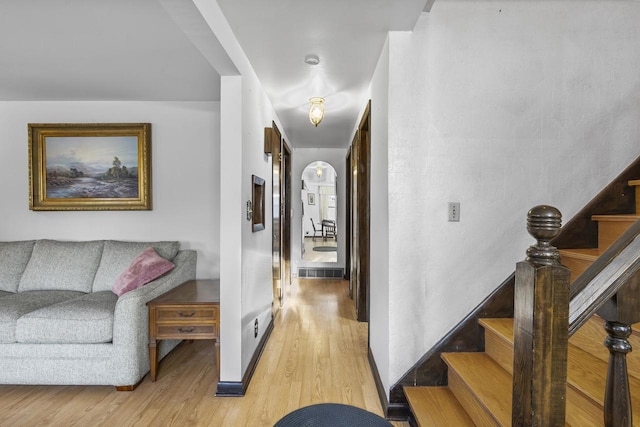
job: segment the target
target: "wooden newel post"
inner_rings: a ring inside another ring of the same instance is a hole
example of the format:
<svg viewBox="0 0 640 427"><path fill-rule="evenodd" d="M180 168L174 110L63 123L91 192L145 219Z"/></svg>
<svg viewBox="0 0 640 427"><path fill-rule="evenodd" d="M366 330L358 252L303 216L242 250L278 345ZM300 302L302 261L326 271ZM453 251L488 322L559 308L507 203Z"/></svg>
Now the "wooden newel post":
<svg viewBox="0 0 640 427"><path fill-rule="evenodd" d="M518 263L516 269L514 304L514 344L512 426L539 426L552 427L565 425L568 334L569 282L570 270L560 264L558 250L548 242L560 233L561 223L561 213L554 207L541 205L533 208L528 212L527 230L538 242L527 250L527 260Z"/></svg>

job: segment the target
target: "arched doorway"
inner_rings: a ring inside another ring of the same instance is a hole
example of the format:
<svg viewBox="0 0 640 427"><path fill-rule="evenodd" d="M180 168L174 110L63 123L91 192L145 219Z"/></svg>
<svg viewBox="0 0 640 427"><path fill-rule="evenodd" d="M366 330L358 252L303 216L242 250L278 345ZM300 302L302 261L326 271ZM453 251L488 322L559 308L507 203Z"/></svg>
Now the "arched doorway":
<svg viewBox="0 0 640 427"><path fill-rule="evenodd" d="M306 262L333 263L338 263L337 244L338 217L337 212L337 174L333 166L323 161L316 161L307 165L303 171L301 178L302 182L301 197L302 201L301 248L301 259Z"/></svg>

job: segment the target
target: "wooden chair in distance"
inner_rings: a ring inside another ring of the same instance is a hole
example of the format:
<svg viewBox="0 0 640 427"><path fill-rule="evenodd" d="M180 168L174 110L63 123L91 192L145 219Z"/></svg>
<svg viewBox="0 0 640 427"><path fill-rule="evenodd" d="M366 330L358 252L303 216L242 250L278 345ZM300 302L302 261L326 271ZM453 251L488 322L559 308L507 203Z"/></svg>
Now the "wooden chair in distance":
<svg viewBox="0 0 640 427"><path fill-rule="evenodd" d="M328 237L333 238L337 240L336 227L336 222L333 220L322 220L322 227L323 237L325 241L326 241Z"/></svg>
<svg viewBox="0 0 640 427"><path fill-rule="evenodd" d="M320 236L319 237L323 237L322 229L318 230L313 220L313 218L310 218L310 220L312 224L314 234L313 234L312 238L313 242L317 236L318 233L320 233Z"/></svg>

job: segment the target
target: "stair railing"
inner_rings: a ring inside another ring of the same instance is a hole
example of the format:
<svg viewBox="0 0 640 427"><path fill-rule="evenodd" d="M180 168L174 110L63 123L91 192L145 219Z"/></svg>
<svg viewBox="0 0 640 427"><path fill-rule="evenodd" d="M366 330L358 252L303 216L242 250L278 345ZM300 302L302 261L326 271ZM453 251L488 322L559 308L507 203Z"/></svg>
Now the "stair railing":
<svg viewBox="0 0 640 427"><path fill-rule="evenodd" d="M569 270L560 264L558 250L548 243L560 232L561 213L551 206L536 206L528 212L528 231L538 242L527 250L527 259L517 264L514 303L514 365L512 426L564 426L566 413L566 375L568 338L594 314L598 313L604 320L608 336L604 343L610 352L604 408L604 426L609 427L624 427L632 425L631 403L625 354L632 350L628 340L632 324L640 321L640 221L635 223L582 274L578 277L569 290Z"/></svg>

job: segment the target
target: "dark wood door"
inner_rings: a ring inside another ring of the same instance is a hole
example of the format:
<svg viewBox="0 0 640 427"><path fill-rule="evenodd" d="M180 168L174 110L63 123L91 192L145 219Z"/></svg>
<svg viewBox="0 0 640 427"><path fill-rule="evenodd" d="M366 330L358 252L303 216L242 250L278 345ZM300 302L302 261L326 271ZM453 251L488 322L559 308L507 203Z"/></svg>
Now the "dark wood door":
<svg viewBox="0 0 640 427"><path fill-rule="evenodd" d="M356 307L356 316L358 321L368 322L370 317L369 308L369 289L370 249L369 245L370 235L370 119L370 101L361 121L350 150L351 179L350 194L351 218L350 222L351 228L351 264L350 285L352 289Z"/></svg>
<svg viewBox="0 0 640 427"><path fill-rule="evenodd" d="M273 290L272 313L274 317L278 312L281 306L281 293L282 279L281 256L281 239L282 239L281 226L281 135L275 123L273 123L271 130L270 141L272 156L272 262Z"/></svg>
<svg viewBox="0 0 640 427"><path fill-rule="evenodd" d="M292 166L291 151L283 139L282 150L282 169L281 173L282 179L281 189L282 193L281 200L282 247L282 255L283 279L281 291L281 304L283 303L286 293L282 290L291 284L291 203L292 197L291 193L292 179Z"/></svg>
<svg viewBox="0 0 640 427"><path fill-rule="evenodd" d="M346 191L346 204L345 245L345 250L346 258L344 280L350 280L351 270L351 262L352 258L351 249L351 222L352 212L351 199L352 175L351 150L349 150L346 157L346 165L345 169L346 173L345 181ZM350 281L349 294L353 300L353 289Z"/></svg>
<svg viewBox="0 0 640 427"><path fill-rule="evenodd" d="M360 132L360 139L358 159L358 195L358 209L357 213L358 235L358 286L357 311L357 320L364 322L369 322L369 292L370 284L369 280L370 256L369 234L370 220L369 176L370 162L370 143L368 130L362 129Z"/></svg>
<svg viewBox="0 0 640 427"><path fill-rule="evenodd" d="M350 214L350 228L351 232L350 245L350 250L351 254L350 259L350 287L352 291L352 296L356 304L356 314L358 310L359 300L358 296L359 290L359 280L358 273L359 269L358 236L358 177L357 173L358 169L359 132L357 132L350 151L350 171L351 175Z"/></svg>

